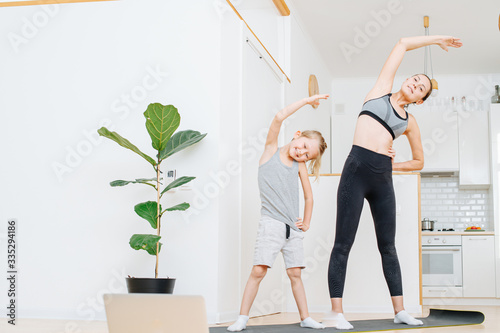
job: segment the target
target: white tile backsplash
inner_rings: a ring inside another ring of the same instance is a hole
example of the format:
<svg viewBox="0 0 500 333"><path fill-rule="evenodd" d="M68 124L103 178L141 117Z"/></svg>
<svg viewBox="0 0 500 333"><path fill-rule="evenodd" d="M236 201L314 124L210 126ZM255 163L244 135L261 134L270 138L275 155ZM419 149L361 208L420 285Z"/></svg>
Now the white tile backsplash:
<svg viewBox="0 0 500 333"><path fill-rule="evenodd" d="M435 230L446 228L452 228L458 231L462 231L469 226L480 226L486 230L493 230L493 226L490 227L491 213L491 206L488 190L468 189L459 189L458 184L458 176L444 177L427 177L422 174L421 183L421 206L422 218L428 218L436 221L435 226Z"/></svg>

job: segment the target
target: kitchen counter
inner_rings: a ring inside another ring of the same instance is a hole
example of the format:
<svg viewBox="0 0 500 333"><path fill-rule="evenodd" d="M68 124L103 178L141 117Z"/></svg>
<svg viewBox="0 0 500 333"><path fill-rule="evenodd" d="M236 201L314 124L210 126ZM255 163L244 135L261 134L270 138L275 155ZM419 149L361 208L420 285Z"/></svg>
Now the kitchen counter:
<svg viewBox="0 0 500 333"><path fill-rule="evenodd" d="M480 235L478 236L485 235L492 235L496 234L492 231L474 231L470 232L462 231L449 231L445 232L431 231L422 231L421 234L422 236L426 236L447 235L469 235L467 236L476 235Z"/></svg>

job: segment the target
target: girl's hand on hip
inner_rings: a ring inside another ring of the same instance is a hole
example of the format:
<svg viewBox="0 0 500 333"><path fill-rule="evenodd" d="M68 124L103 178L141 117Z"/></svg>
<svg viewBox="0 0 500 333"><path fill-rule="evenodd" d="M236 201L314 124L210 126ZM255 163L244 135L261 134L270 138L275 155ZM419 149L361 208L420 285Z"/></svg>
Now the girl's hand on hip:
<svg viewBox="0 0 500 333"><path fill-rule="evenodd" d="M305 100L306 104L313 105L311 106L318 105L319 105L319 99L328 99L329 95L330 94L324 94L320 95L314 95L307 98L305 98Z"/></svg>
<svg viewBox="0 0 500 333"><path fill-rule="evenodd" d="M298 217L297 218L297 222L295 223L296 227L305 232L306 231L309 229L309 225L305 225L307 224L303 223L302 218Z"/></svg>

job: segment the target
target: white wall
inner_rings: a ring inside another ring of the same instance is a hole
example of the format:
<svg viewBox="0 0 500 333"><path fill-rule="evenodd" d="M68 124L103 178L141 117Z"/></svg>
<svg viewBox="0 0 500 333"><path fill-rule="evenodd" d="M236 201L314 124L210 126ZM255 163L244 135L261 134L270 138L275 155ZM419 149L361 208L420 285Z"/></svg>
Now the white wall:
<svg viewBox="0 0 500 333"><path fill-rule="evenodd" d="M244 290L254 262L254 250L259 221L261 216L261 201L257 179L260 158L263 153L269 126L276 113L283 108L283 81L278 78L275 71L245 42L243 48L243 89L242 100L243 104L242 125L242 189L242 193L241 226L241 290ZM284 270L283 261L278 257L259 287L259 292L256 297L249 316L257 316L266 315L282 311L282 304L278 302L273 302L271 294L282 289L281 275Z"/></svg>
<svg viewBox="0 0 500 333"><path fill-rule="evenodd" d="M152 199L152 190L135 185L121 188L109 188L109 180L150 177L152 170L140 157L96 136L95 130L104 125L120 133L148 153L152 153L142 114L150 102L176 105L182 116L181 129L193 129L209 133L201 143L166 160L164 171L175 168L178 176L193 175L192 191L180 191L166 196L167 203L190 202L193 206L188 212L165 214L162 233L164 246L160 258L160 275L177 277L176 294L200 294L205 295L210 322L228 320L238 312L241 296L240 238L241 178L237 173L227 185L219 176L233 160L242 163L239 148L241 141L241 23L223 2L177 2L124 0L109 2L2 8L0 15L2 33L6 38L0 39L2 53L0 87L0 138L4 155L1 165L0 221L18 218L18 316L24 317L83 319L105 319L100 295L105 292L125 292L124 275L153 276L154 257L129 249L128 240L133 233L149 233L153 230L132 211L136 203ZM321 92L332 92L332 98L315 110L309 107L287 123L285 141L301 125L321 130L328 141L329 131L322 120L329 117L331 104L345 104L345 115L333 115L331 143L323 161L332 160L333 172L339 172L351 145L355 121L365 95L375 79L333 80L293 15L274 24L277 36L268 48L281 52L276 56L292 79L292 84L286 84L285 103L307 96L307 81L310 73L317 75ZM492 81L500 82L497 75L439 78L442 95L470 94L481 96ZM4 246L6 223L1 222L0 240ZM0 280L0 290L6 290L6 280ZM328 163L324 162L322 172L329 172ZM6 257L2 250L0 260L5 263ZM0 303L7 301L3 292Z"/></svg>
<svg viewBox="0 0 500 333"><path fill-rule="evenodd" d="M0 220L18 218L18 318L104 319L102 293L125 293L125 275L152 277L154 273L154 257L131 249L127 243L133 233L153 233L148 224L133 212L134 204L155 199L151 188L132 185L122 188L111 188L108 183L113 180L152 177L152 169L140 157L97 135L96 131L101 125L118 132L147 153L153 154L142 114L150 102L176 105L182 117L180 129L195 129L209 134L203 141L164 162L162 170L177 169L177 176L189 175L197 177L189 191L176 191L165 196L164 207L186 201L192 206L186 213L176 212L164 215L162 231L164 245L160 257L160 276L177 277L176 294L201 294L206 298L209 322L231 320L238 312L241 299L240 226L243 205L241 175L236 171L226 184L224 173L236 163L243 163L241 150L242 96L242 24L223 0L184 2L121 0L122 1L4 8L0 11L1 32L7 37L0 40L2 51L0 90L0 136L4 157L0 172L2 182ZM322 93L330 90L331 77L294 19L277 17L277 22L266 15L266 22L274 28L269 33L273 54L292 79L283 99L288 103L307 96L307 80L310 73L317 75ZM318 127L328 139L321 117L329 117L328 102L307 116L307 124ZM6 223L1 222L0 240L4 246ZM0 280L0 290L6 290L6 280ZM5 253L0 251L0 261L5 262ZM1 294L0 303L6 302L6 294ZM329 171L328 163L324 163L324 173Z"/></svg>
<svg viewBox="0 0 500 333"><path fill-rule="evenodd" d="M289 104L301 99L309 96L308 89L309 76L313 74L317 77L320 94L329 94L331 90L332 77L317 51L295 17L292 14L290 18L290 32L291 36L290 45L290 72L291 84L286 84L285 95L285 104ZM316 110L311 106L307 105L292 116L285 123L285 141L287 142L292 139L293 135L296 131L313 130L317 130L321 132L327 143L328 147L322 158L321 173L331 173L330 163L332 151L331 147L330 118L333 97L329 99L320 101L320 105Z"/></svg>
<svg viewBox="0 0 500 333"><path fill-rule="evenodd" d="M222 97L221 122L231 126L228 133L236 134L233 126L238 126L241 131L237 140L231 140L229 134L220 135L225 148L232 147L227 153L227 161L231 159L245 167L245 162L257 166L258 156L252 157L247 152L251 150L260 154L264 144L258 139L253 142L249 136L248 129L267 128L273 116L280 108L279 103L265 93L255 93L273 82L262 82L260 87L247 91L245 73L250 69L243 67L249 64L242 55L242 50L248 51L248 45L245 41L248 31L241 23L240 28L227 14L223 22L222 56L223 68ZM234 320L238 312L244 287L251 267L251 261L258 220L252 207L260 201L255 185L257 174L250 172L248 178L239 174L231 178L230 182L221 195L220 220L219 234L221 239L232 239L231 243L221 243L219 250L219 322ZM292 83L285 82L283 103L287 104L308 96L307 82L309 74L315 73L327 93L330 89L331 79L324 65L293 17L277 17L273 7L253 8L254 4L245 7L247 3L243 2L241 7L236 5L240 13L281 66L292 79ZM282 311L282 305L286 304L282 287L276 283L276 273L284 275L281 256L264 281L253 308L254 312L270 312ZM302 113L312 129L319 129L324 132L325 138L329 141L329 107L327 101L317 111L307 106L296 114ZM280 72L261 47L256 44L263 57L262 61L268 62L275 71ZM287 137L290 125L298 119L292 119L281 129L287 142L292 136ZM324 173L329 171L329 156L327 151L323 166ZM234 284L234 277L238 275L242 283L238 289ZM326 133L322 127L325 115L328 119ZM263 16L256 27L255 17ZM250 70L263 72L263 68L257 67ZM244 105L238 105L238 98L242 98ZM271 290L273 295L267 295L266 290ZM252 195L245 199L243 193ZM274 81L273 75L269 75L269 80ZM240 36L234 30L243 31ZM243 95L247 96L248 103L244 100ZM304 129L301 123L297 129ZM250 118L245 112L251 112ZM247 171L253 168L250 164ZM254 53L248 52L247 57ZM242 147L237 147L238 141ZM249 220L249 216L256 217Z"/></svg>
<svg viewBox="0 0 500 333"><path fill-rule="evenodd" d="M491 179L492 183L491 190L491 197L492 201L491 204L494 210L492 216L495 230L500 230L500 105L496 104L491 106L490 121L490 145L491 157L490 161L491 165ZM500 236L498 231L495 236L495 248L496 270L496 297L500 299Z"/></svg>
<svg viewBox="0 0 500 333"><path fill-rule="evenodd" d="M250 1L240 0L231 0L233 4L245 21L277 62L281 65L283 65L285 60L285 54L283 47L283 35L287 27L288 17L284 17L280 16L273 2L266 0L254 0Z"/></svg>
<svg viewBox="0 0 500 333"><path fill-rule="evenodd" d="M0 171L2 186L0 201L1 234L5 232L7 218L18 218L18 317L37 317L83 319L104 319L101 296L102 292L125 292L124 275L154 277L154 258L145 253L132 250L127 243L132 233L152 233L152 229L132 211L134 204L155 198L151 189L133 185L123 188L112 188L108 185L111 180L151 177L152 169L138 156L96 136L96 130L105 123L149 154L153 154L142 114L150 102L176 105L182 117L180 129L195 129L209 134L200 144L176 155L164 163L164 170L176 167L178 176L189 175L198 176L192 183L194 190L168 194L164 205L187 201L193 205L189 217L178 212L165 215L162 232L164 245L160 257L160 275L177 277L176 294L201 294L205 296L211 322L217 309L218 215L218 197L203 202L210 179L209 172L219 168L220 45L221 17L212 2L200 1L186 3L178 2L125 0L121 1L58 5L2 8L0 15L2 35L7 38L11 32L22 36L26 23L43 16L48 7L55 13L38 32L15 50L5 37L0 40L2 52L0 87L2 92L0 128L3 156ZM66 172L54 172L55 163L65 166ZM1 292L0 303L6 304L6 294ZM6 290L6 280L1 279L0 290ZM155 82L152 71L161 71Z"/></svg>
<svg viewBox="0 0 500 333"><path fill-rule="evenodd" d="M241 165L242 161L240 149L241 139L242 95L241 86L242 78L241 71L243 38L242 37L242 23L233 12L228 11L223 16L222 25L221 56L221 84L220 99L221 103L220 114L220 128L225 130L218 131L219 141L223 143L223 147L220 158L218 171L213 181L222 185L219 199L221 204L219 208L219 248L218 259L219 263L218 274L218 311L217 322L225 322L233 320L239 313L240 297L240 236L242 203L241 198Z"/></svg>
<svg viewBox="0 0 500 333"><path fill-rule="evenodd" d="M280 110L280 106L270 105L258 90L270 82L260 82L256 84L248 81L247 75L255 70L262 72L262 62L265 71L270 69L264 62L272 62L243 23L232 10L223 10L222 14L221 71L221 106L220 127L225 129L219 133L222 151L217 176L225 183L220 194L219 220L219 258L218 281L219 288L217 322L233 321L238 315L243 291L251 266L254 241L259 218L251 218L260 212L260 200L256 186L257 173L255 172L264 143L251 130L265 128L269 125L273 114ZM260 39L265 40L267 48L273 52L277 52L283 31L280 23L282 19L277 16L273 7L253 8L253 4L242 2L246 7L238 6L239 2L234 2L240 13L248 22L252 29L266 34L259 34ZM257 56L246 41L248 37L265 59L250 62ZM256 30L252 23L252 18L257 19L260 14L264 19ZM253 310L261 311L259 298ZM247 119L260 121L257 127ZM272 98L281 101L282 97L278 94ZM284 55L273 53L277 60ZM251 64L259 66L258 68L247 68ZM263 292L259 295L267 297ZM273 73L270 80L274 81Z"/></svg>

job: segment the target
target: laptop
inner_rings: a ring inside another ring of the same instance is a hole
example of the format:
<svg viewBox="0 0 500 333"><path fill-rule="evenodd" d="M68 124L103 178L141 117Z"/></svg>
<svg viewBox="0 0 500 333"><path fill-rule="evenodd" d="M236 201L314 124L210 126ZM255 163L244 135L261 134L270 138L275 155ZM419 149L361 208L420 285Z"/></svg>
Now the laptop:
<svg viewBox="0 0 500 333"><path fill-rule="evenodd" d="M203 296L188 296L161 294L103 294L109 333L209 333L205 304Z"/></svg>

